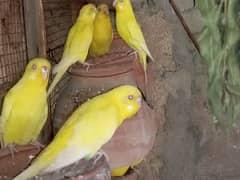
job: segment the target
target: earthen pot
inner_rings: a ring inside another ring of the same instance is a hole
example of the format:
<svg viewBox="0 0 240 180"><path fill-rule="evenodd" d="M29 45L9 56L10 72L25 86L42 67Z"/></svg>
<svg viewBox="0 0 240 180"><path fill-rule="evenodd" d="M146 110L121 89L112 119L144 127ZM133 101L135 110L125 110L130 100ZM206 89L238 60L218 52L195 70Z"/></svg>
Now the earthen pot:
<svg viewBox="0 0 240 180"><path fill-rule="evenodd" d="M76 87L77 88L81 87L90 88L92 87L98 89L101 87L106 87L104 88L110 89L122 83L129 83L137 86L143 91L144 95L146 90L145 84L144 73L137 56L131 48L127 45L125 43L119 36L115 31L113 41L110 52L103 56L94 58L95 57L90 57L87 59L87 63L92 64L88 67L79 63L77 63L70 68L69 72L73 80L79 81L81 85ZM148 86L151 86L152 72L148 69Z"/></svg>
<svg viewBox="0 0 240 180"><path fill-rule="evenodd" d="M70 76L70 80L69 82L62 91L59 97L55 102L56 106L53 119L54 133L56 133L72 112L81 104L86 101L90 98L100 94L120 85L133 85L139 87L147 99L147 96L144 78L144 74L137 58L135 54L133 54L131 49L123 42L119 36L115 32L111 50L109 53L101 57L88 59L87 62L92 65L88 68L81 64L76 64L71 67L69 71ZM152 76L150 69L148 72L148 87L152 86L151 82Z"/></svg>
<svg viewBox="0 0 240 180"><path fill-rule="evenodd" d="M66 88L62 92L56 102L56 106L54 114L54 132L56 133L71 114L78 106L90 98L100 94L120 85L133 85L138 87L144 92L144 74L141 70L141 65L140 68L135 54L131 54L131 49L115 34L111 51L106 55L99 58L90 58L87 62L91 64L88 70L82 64L75 64L69 71L71 78ZM151 149L154 143L157 126L155 122L153 110L144 102L142 108L136 116L124 122L114 135L111 141L105 145L103 149L108 155L110 159L110 167L111 169L120 167L127 164L144 158L144 157ZM149 80L152 73L148 73ZM151 86L151 81L148 81L148 85Z"/></svg>
<svg viewBox="0 0 240 180"><path fill-rule="evenodd" d="M113 137L108 143L103 146L103 150L108 154L109 158L109 164L111 169L121 168L119 167L125 166L143 159L152 148L154 144L157 130L157 124L156 124L153 110L145 103L143 103L141 108L137 114L133 117L129 119L124 121L122 125L118 128Z"/></svg>
<svg viewBox="0 0 240 180"><path fill-rule="evenodd" d="M28 146L19 146L15 147L16 151L15 153L14 151L14 155L11 154L8 148L1 149L0 152L0 179L5 179L5 180L9 179L9 180L16 176L18 174L29 165L32 160L40 151L40 149L35 146L31 145L26 145Z"/></svg>

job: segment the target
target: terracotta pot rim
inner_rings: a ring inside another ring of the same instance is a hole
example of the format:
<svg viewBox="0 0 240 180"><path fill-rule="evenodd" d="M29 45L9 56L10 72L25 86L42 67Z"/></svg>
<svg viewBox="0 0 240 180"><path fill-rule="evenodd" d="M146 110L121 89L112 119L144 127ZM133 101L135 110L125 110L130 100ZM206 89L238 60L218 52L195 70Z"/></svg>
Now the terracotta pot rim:
<svg viewBox="0 0 240 180"><path fill-rule="evenodd" d="M87 71L85 66L84 68L84 65L78 63L73 65L68 71L70 75L80 76L87 77L108 77L123 74L129 72L133 70L133 64L134 62L132 58L130 57L134 55L127 56L129 55L124 55L117 57L113 57L106 61L99 63L91 64L88 71ZM112 56L114 53L110 53L112 54L108 54L104 57Z"/></svg>
<svg viewBox="0 0 240 180"><path fill-rule="evenodd" d="M38 148L36 146L32 145L28 144L30 145L18 146L15 147L16 151L16 152L13 153L16 154L29 151L32 150L37 150ZM0 150L0 157L5 157L10 155L8 154L11 154L10 150L8 148L4 148Z"/></svg>

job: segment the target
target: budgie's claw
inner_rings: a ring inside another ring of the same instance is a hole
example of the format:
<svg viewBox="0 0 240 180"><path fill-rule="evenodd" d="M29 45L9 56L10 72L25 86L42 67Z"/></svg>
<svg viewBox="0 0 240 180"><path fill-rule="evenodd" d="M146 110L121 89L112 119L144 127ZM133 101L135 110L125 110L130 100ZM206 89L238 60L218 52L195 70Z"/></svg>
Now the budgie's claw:
<svg viewBox="0 0 240 180"><path fill-rule="evenodd" d="M17 148L16 150L15 145L11 144L9 145L7 145L7 147L11 155L12 159L13 161L14 159L14 153L17 152Z"/></svg>
<svg viewBox="0 0 240 180"><path fill-rule="evenodd" d="M95 157L96 157L93 163L94 167L98 160L99 161L102 157L103 155L105 157L107 162L109 162L109 158L107 154L102 150L100 150L96 153Z"/></svg>
<svg viewBox="0 0 240 180"><path fill-rule="evenodd" d="M82 62L84 63L80 63L84 66L86 66L86 70L88 73L88 71L90 67L90 66L94 65L86 62Z"/></svg>
<svg viewBox="0 0 240 180"><path fill-rule="evenodd" d="M126 52L127 57L128 56L135 55L137 56L137 51L133 50L130 50Z"/></svg>
<svg viewBox="0 0 240 180"><path fill-rule="evenodd" d="M36 146L36 147L39 151L46 146L44 146L44 145L37 141L32 141L30 144L34 146Z"/></svg>

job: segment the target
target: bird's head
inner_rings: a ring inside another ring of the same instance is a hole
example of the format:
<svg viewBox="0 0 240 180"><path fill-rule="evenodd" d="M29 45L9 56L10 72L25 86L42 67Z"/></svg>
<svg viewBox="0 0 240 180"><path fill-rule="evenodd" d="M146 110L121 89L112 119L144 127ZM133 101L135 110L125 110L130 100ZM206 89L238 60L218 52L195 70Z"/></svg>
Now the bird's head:
<svg viewBox="0 0 240 180"><path fill-rule="evenodd" d="M91 4L84 5L80 10L79 15L77 20L80 20L80 18L82 22L83 20L92 22L95 18L97 11L97 9L95 5L90 3Z"/></svg>
<svg viewBox="0 0 240 180"><path fill-rule="evenodd" d="M123 10L127 8L130 8L131 6L131 1L129 0L114 0L113 3L113 8L114 6L116 10L119 11Z"/></svg>
<svg viewBox="0 0 240 180"><path fill-rule="evenodd" d="M129 118L136 114L139 109L140 109L142 101L142 97L141 93L138 88L128 85L123 85L112 90L113 99L113 103L117 103L116 104L119 109L121 117L124 121L127 118Z"/></svg>
<svg viewBox="0 0 240 180"><path fill-rule="evenodd" d="M49 76L51 68L51 66L48 60L44 58L35 58L31 60L30 61L27 66L25 70L24 76L23 77L32 82L37 82L45 86L46 87L48 83Z"/></svg>
<svg viewBox="0 0 240 180"><path fill-rule="evenodd" d="M107 4L102 4L98 5L97 9L99 14L102 14L109 15L109 9Z"/></svg>

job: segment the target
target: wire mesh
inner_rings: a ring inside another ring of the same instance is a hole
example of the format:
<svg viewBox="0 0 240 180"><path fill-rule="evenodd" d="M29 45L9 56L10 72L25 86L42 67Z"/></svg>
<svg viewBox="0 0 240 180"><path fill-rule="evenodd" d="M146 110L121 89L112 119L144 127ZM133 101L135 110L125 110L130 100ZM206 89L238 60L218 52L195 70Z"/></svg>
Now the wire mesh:
<svg viewBox="0 0 240 180"><path fill-rule="evenodd" d="M24 69L27 62L27 56L25 36L25 32L23 14L23 4L22 0L0 0L0 85L1 89L0 90L0 94L4 93L6 89L10 87L18 80Z"/></svg>

